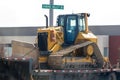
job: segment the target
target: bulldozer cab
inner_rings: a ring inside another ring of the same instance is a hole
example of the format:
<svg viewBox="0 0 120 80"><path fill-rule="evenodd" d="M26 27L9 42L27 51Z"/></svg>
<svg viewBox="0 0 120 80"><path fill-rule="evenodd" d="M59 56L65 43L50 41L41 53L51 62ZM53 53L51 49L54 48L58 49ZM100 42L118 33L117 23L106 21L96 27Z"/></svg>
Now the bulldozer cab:
<svg viewBox="0 0 120 80"><path fill-rule="evenodd" d="M64 43L67 44L74 44L77 36L79 32L85 32L86 30L86 21L85 17L86 19L85 15L87 14L88 15L87 13L82 13L78 14L73 14L63 15L59 15L57 20L58 24L58 26L62 26L63 27L64 35Z"/></svg>

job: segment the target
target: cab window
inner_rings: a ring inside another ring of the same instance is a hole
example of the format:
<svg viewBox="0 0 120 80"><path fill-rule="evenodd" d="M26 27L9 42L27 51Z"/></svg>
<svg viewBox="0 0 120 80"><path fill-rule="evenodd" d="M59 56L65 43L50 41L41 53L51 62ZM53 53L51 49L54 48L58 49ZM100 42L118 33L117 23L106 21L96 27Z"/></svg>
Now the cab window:
<svg viewBox="0 0 120 80"><path fill-rule="evenodd" d="M59 16L58 19L58 26L60 26L64 27L64 16Z"/></svg>
<svg viewBox="0 0 120 80"><path fill-rule="evenodd" d="M75 30L76 28L76 16L68 16L67 21L67 30Z"/></svg>
<svg viewBox="0 0 120 80"><path fill-rule="evenodd" d="M78 23L79 27L78 25L79 32L84 31L85 31L85 18L83 17L79 17L78 19Z"/></svg>

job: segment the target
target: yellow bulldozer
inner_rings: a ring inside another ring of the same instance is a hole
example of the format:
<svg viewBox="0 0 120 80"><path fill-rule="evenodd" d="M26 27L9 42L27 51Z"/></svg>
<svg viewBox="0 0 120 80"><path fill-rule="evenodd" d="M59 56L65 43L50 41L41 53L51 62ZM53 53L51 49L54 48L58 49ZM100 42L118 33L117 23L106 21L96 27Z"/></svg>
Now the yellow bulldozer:
<svg viewBox="0 0 120 80"><path fill-rule="evenodd" d="M101 53L97 45L97 37L89 30L88 25L88 17L91 15L87 13L80 13L76 14L69 14L59 15L57 18L57 26L51 27L46 26L46 27L37 29L37 39L35 45L30 45L25 43L17 42L13 42L13 56L10 58L0 58L0 80L6 80L4 79L11 80L94 80L92 79L101 80L117 80L117 78L116 74L119 74L111 68L110 62L109 62L108 58L104 58ZM26 47L27 48L21 50L25 45ZM25 55L22 50L25 50Z"/></svg>
<svg viewBox="0 0 120 80"><path fill-rule="evenodd" d="M40 55L39 60L41 68L45 69L44 68L46 67L54 69L77 69L82 68L86 69L91 68L102 68L104 63L104 59L100 52L98 47L97 46L97 37L90 31L89 31L88 27L87 18L91 15L87 13L78 13L80 14L75 14L59 15L57 19L58 26L54 27L51 27L38 29L38 35L37 42L40 53Z"/></svg>

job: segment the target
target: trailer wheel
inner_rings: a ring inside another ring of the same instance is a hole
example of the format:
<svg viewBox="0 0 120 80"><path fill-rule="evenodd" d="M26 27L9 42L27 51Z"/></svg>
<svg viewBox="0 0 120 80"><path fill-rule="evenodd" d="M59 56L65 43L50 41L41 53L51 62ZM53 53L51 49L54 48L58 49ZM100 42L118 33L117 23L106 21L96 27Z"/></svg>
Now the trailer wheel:
<svg viewBox="0 0 120 80"><path fill-rule="evenodd" d="M108 76L108 80L117 80L116 74L114 73L110 73Z"/></svg>
<svg viewBox="0 0 120 80"><path fill-rule="evenodd" d="M17 79L13 76L9 76L9 80L15 80Z"/></svg>
<svg viewBox="0 0 120 80"><path fill-rule="evenodd" d="M32 77L31 75L31 80L40 80L39 77L40 76L34 75Z"/></svg>

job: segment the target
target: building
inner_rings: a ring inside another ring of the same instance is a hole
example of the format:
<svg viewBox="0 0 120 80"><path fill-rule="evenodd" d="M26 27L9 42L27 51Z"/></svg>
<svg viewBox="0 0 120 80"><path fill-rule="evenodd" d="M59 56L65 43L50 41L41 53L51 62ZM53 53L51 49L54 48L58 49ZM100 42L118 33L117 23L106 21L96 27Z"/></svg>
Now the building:
<svg viewBox="0 0 120 80"><path fill-rule="evenodd" d="M96 35L97 35L98 39L98 45L104 57L105 55L106 57L109 56L110 58L110 60L114 61L112 59L116 60L118 57L119 50L118 49L120 46L120 25L97 25L95 26L89 26L90 30ZM1 27L0 30L0 45L1 43L0 47L1 53L5 52L4 56L11 56L12 52L11 54L12 50L11 52L12 49L11 48L11 40L23 41L24 42L33 43L34 45L35 41L35 40L37 36L36 37L37 33L37 29L41 27L42 26L38 26L36 27ZM111 56L116 56L114 57L111 58ZM118 39L117 40L117 41L114 40ZM115 42L116 42L115 45L114 42ZM113 47L113 43L114 45ZM3 48L4 46L4 50Z"/></svg>
<svg viewBox="0 0 120 80"><path fill-rule="evenodd" d="M120 28L120 25L104 25L102 26L90 26L91 31L98 36L98 45L100 48L100 49L104 56L108 56L112 64L112 65L117 64L115 63L119 60L120 56L120 30L119 32Z"/></svg>

